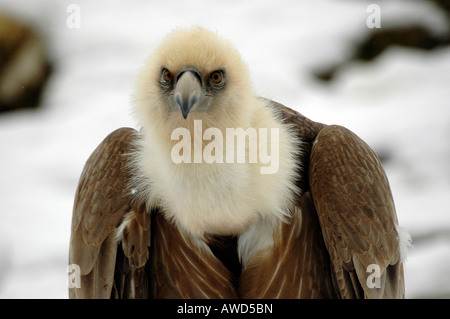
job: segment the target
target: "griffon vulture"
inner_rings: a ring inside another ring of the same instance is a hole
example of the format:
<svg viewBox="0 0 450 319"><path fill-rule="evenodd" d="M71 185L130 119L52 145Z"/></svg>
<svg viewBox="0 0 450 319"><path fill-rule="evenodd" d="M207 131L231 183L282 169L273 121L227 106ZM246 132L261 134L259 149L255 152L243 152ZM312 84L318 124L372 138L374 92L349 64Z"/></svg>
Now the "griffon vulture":
<svg viewBox="0 0 450 319"><path fill-rule="evenodd" d="M364 141L344 127L317 123L278 103L254 95L248 69L233 45L214 33L199 27L175 30L167 36L146 62L138 78L134 100L136 117L142 129L121 128L108 135L87 160L81 175L75 197L71 233L69 263L80 267L80 288L69 288L71 298L404 298L403 260L409 237L398 225L393 199L388 181L378 158Z"/></svg>

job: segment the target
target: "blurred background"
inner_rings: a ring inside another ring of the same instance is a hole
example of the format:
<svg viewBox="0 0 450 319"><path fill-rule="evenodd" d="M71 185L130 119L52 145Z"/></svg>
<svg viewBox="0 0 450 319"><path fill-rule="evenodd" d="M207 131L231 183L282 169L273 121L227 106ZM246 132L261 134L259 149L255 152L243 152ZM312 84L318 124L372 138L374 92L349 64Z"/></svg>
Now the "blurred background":
<svg viewBox="0 0 450 319"><path fill-rule="evenodd" d="M339 0L220 1L216 0L168 1L0 0L0 298L67 298L67 266L73 197L82 168L89 155L108 133L122 126L136 127L130 104L136 75L147 57L165 35L176 27L200 25L216 31L233 42L249 65L255 90L260 95L287 105L315 121L346 126L368 142L381 159L391 184L400 224L408 229L415 243L406 263L406 298L450 298L450 292L450 145L450 6L448 1L428 0L345 1Z"/></svg>

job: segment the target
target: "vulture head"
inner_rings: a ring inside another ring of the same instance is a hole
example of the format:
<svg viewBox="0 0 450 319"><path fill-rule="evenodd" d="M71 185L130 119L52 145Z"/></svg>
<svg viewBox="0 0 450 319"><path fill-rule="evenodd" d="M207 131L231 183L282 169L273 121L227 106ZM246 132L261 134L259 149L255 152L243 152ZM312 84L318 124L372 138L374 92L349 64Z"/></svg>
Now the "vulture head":
<svg viewBox="0 0 450 319"><path fill-rule="evenodd" d="M248 107L243 108L239 105L252 105L248 100L254 99L248 68L242 60L238 51L226 40L221 38L215 33L200 27L175 30L167 36L149 58L140 75L137 82L136 102L138 116L142 126L163 124L170 129L177 127L188 127L196 120L201 120L208 125L216 127L226 126L233 127L248 121L252 110Z"/></svg>

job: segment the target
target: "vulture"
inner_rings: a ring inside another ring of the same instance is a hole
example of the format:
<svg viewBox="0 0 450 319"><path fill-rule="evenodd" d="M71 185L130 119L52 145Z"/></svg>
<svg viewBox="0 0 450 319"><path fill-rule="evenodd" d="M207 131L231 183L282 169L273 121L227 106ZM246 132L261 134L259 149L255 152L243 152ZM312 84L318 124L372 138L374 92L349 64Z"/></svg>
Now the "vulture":
<svg viewBox="0 0 450 319"><path fill-rule="evenodd" d="M407 232L399 226L389 182L376 154L362 139L343 126L317 123L295 111L269 99L257 96L252 89L249 70L234 46L216 33L202 27L178 28L168 34L147 60L138 76L132 102L139 129L119 128L108 135L91 154L84 167L75 193L68 264L78 266L79 284L69 288L69 298L243 298L293 299L306 298L405 298L403 262L411 239Z"/></svg>

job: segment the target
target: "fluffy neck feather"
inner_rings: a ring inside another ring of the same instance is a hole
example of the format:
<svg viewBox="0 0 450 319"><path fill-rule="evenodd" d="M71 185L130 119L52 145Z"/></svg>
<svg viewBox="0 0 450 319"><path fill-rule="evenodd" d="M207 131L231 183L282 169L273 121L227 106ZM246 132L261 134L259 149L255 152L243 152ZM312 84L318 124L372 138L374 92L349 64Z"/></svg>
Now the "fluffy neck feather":
<svg viewBox="0 0 450 319"><path fill-rule="evenodd" d="M150 207L160 206L167 217L172 220L181 228L201 238L205 234L241 234L260 217L268 222L283 219L288 213L294 197L298 190L295 185L297 171L298 141L293 140L289 127L281 123L275 110L268 106L265 100L254 98L244 101L246 105L236 109L245 110L243 114L234 114L229 119L211 117L197 112L190 120L172 119L165 122L157 120L146 126L138 143L134 164L135 176L132 184L140 190L140 194ZM255 128L278 129L279 135L275 145L271 145L270 137L267 141L269 153L274 146L279 148L278 171L274 174L261 174L262 163L220 163L175 163L171 157L172 147L179 141L172 141L170 137L173 130L178 127L186 127L193 134L193 118L202 121L202 131L209 127L216 127L225 133L227 128Z"/></svg>

